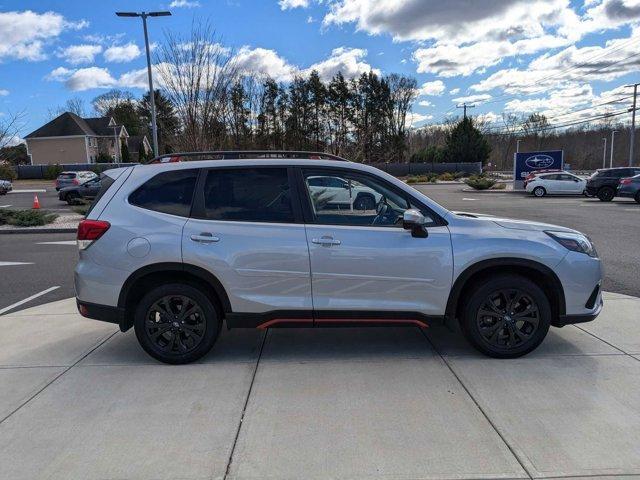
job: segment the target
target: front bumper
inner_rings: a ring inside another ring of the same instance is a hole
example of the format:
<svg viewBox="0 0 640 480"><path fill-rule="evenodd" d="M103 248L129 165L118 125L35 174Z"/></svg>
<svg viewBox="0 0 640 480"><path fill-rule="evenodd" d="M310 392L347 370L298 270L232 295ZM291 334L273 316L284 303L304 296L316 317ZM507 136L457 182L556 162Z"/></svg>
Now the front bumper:
<svg viewBox="0 0 640 480"><path fill-rule="evenodd" d="M563 315L559 316L557 320L553 325L557 327L562 327L567 325L590 322L596 319L601 312L603 308L603 301L601 297L599 302L594 311L590 313L584 314Z"/></svg>

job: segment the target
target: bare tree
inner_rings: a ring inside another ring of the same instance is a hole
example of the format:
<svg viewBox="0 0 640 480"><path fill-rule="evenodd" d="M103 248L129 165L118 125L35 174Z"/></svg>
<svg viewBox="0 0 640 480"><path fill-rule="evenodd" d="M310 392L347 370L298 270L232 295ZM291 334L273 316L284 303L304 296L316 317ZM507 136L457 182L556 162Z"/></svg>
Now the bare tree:
<svg viewBox="0 0 640 480"><path fill-rule="evenodd" d="M64 105L61 105L57 107L48 109L48 115L49 120L51 120L66 112L70 112L82 117L86 116L86 111L84 101L79 97L74 97L67 100Z"/></svg>
<svg viewBox="0 0 640 480"><path fill-rule="evenodd" d="M121 104L125 102L133 102L134 99L131 93L117 89L113 89L94 98L91 103L94 111L98 116L107 116L111 112L112 112Z"/></svg>
<svg viewBox="0 0 640 480"><path fill-rule="evenodd" d="M0 149L18 143L19 139L19 131L23 128L24 124L25 112L22 111L17 113L7 113L6 115L0 116Z"/></svg>
<svg viewBox="0 0 640 480"><path fill-rule="evenodd" d="M174 106L181 124L181 130L178 140L179 148L183 150L199 151L219 148L226 143L226 133L225 116L227 112L229 91L239 78L238 69L234 63L231 50L222 46L215 32L207 22L194 22L190 33L186 38L169 32L165 33L165 41L160 47L156 56L159 79L165 93Z"/></svg>

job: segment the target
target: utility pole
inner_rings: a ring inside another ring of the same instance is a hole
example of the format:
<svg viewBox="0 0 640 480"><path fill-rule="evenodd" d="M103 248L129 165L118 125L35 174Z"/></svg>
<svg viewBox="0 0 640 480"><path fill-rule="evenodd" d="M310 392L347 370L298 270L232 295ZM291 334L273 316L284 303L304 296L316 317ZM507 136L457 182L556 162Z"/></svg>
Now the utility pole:
<svg viewBox="0 0 640 480"><path fill-rule="evenodd" d="M610 163L609 168L612 168L613 166L614 147L615 135L615 134L619 132L617 130L613 130L611 133L611 146L610 159Z"/></svg>
<svg viewBox="0 0 640 480"><path fill-rule="evenodd" d="M147 17L171 16L171 12L167 11L143 12L116 12L116 15L122 17L141 17L143 22L143 27L145 43L147 64L150 102L151 106L152 126L153 148L155 158L158 156L158 140L156 119L155 102L151 64L149 42L147 28Z"/></svg>
<svg viewBox="0 0 640 480"><path fill-rule="evenodd" d="M605 137L603 137L604 146L603 149L603 163L602 167L603 169L606 168L606 162L607 144L607 138Z"/></svg>
<svg viewBox="0 0 640 480"><path fill-rule="evenodd" d="M467 117L467 109L470 108L475 108L475 105L469 105L465 102L460 105L456 105L456 108L463 108L463 112L464 118L465 120Z"/></svg>
<svg viewBox="0 0 640 480"><path fill-rule="evenodd" d="M636 84L626 86L629 87L633 86L634 90L633 99L633 106L631 110L632 114L632 119L630 133L630 140L629 155L628 166L633 166L634 160L635 134L636 107L637 103L637 95L639 83L634 83Z"/></svg>

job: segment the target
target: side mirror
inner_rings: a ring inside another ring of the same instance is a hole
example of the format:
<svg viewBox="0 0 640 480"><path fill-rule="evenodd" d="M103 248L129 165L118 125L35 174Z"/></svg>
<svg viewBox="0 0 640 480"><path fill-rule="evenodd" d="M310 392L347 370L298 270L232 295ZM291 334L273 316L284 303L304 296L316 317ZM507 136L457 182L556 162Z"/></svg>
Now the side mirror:
<svg viewBox="0 0 640 480"><path fill-rule="evenodd" d="M421 212L415 209L408 209L403 214L403 228L406 230L410 230L413 237L418 238L424 238L428 237L428 232L425 226L428 222Z"/></svg>

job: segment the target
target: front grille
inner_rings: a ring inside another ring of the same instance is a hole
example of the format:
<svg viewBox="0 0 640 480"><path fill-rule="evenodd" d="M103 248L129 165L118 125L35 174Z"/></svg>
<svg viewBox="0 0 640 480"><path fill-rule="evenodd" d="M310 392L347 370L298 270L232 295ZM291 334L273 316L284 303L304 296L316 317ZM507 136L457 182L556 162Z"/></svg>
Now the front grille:
<svg viewBox="0 0 640 480"><path fill-rule="evenodd" d="M596 286L588 299L586 305L585 303L585 308L589 309L593 309L595 305L600 289L600 284L596 285Z"/></svg>

